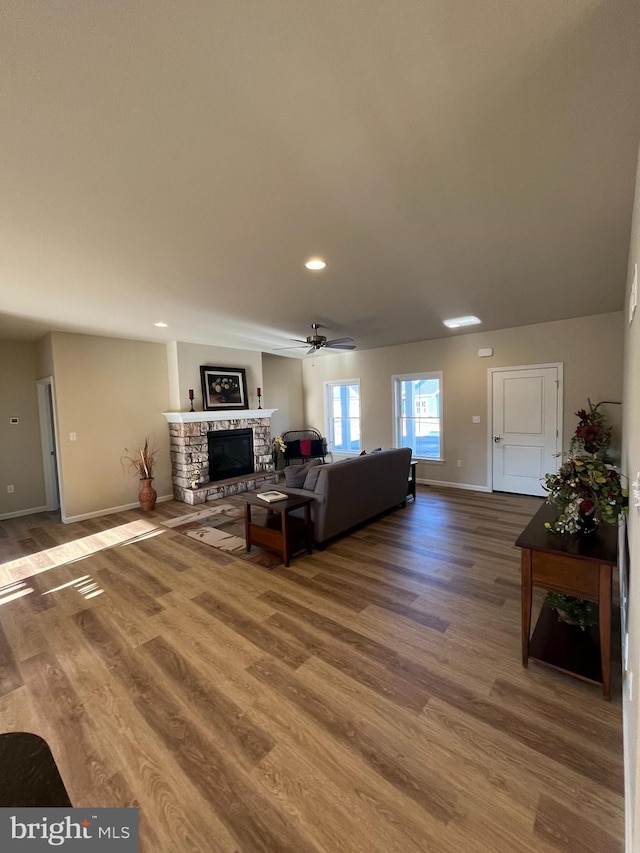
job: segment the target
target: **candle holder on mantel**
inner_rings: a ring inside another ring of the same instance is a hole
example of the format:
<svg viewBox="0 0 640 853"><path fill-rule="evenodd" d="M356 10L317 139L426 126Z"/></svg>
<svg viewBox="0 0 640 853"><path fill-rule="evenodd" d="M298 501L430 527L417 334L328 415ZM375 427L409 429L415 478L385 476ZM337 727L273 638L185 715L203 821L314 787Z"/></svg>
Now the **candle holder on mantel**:
<svg viewBox="0 0 640 853"><path fill-rule="evenodd" d="M189 411L194 413L194 392L190 388L189 392L190 406L191 406Z"/></svg>
<svg viewBox="0 0 640 853"><path fill-rule="evenodd" d="M257 394L258 400L258 404L257 409L262 409L261 402L262 397L261 390L262 389L258 389Z"/></svg>

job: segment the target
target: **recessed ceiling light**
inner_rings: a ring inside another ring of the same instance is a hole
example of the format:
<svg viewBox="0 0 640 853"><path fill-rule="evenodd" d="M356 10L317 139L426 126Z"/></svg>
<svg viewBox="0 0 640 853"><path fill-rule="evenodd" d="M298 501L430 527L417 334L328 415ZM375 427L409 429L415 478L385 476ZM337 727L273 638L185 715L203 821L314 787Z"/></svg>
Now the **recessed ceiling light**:
<svg viewBox="0 0 640 853"><path fill-rule="evenodd" d="M478 324L482 322L479 318L470 315L446 320L442 323L449 328L456 328Z"/></svg>
<svg viewBox="0 0 640 853"><path fill-rule="evenodd" d="M324 269L327 265L325 261L320 258L315 257L310 259L305 263L305 268L312 270L320 270Z"/></svg>
<svg viewBox="0 0 640 853"><path fill-rule="evenodd" d="M165 328L168 327L168 324L164 322L158 322L154 323L154 326L161 328Z"/></svg>

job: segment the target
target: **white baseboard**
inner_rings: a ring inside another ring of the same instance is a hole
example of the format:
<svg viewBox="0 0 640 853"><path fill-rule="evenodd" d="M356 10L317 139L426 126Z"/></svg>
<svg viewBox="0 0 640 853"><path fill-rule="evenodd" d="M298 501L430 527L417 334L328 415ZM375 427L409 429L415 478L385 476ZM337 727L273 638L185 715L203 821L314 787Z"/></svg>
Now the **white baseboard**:
<svg viewBox="0 0 640 853"><path fill-rule="evenodd" d="M439 480L417 478L416 481L418 484L440 486L447 488L453 488L457 489L488 493L489 493L493 490L489 487L476 485L441 481Z"/></svg>
<svg viewBox="0 0 640 853"><path fill-rule="evenodd" d="M8 519L23 516L47 512L48 510L47 506L42 506L33 508L21 510L13 512L0 514L0 520Z"/></svg>
<svg viewBox="0 0 640 853"><path fill-rule="evenodd" d="M63 523L67 524L93 518L112 514L139 507L139 501L128 504L96 511L88 513L80 514L73 516L63 516L61 520ZM173 494L158 497L156 502L164 502L175 499Z"/></svg>

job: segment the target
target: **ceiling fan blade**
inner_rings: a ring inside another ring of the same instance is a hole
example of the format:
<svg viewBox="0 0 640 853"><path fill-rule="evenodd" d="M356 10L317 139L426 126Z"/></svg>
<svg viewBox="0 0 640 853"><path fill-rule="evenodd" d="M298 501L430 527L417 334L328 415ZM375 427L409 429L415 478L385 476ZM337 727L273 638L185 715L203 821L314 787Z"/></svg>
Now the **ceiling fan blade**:
<svg viewBox="0 0 640 853"><path fill-rule="evenodd" d="M351 343L353 342L353 338L349 337L345 337L326 341L326 346L331 346L336 344Z"/></svg>
<svg viewBox="0 0 640 853"><path fill-rule="evenodd" d="M307 344L307 342L306 342L292 346L274 348L273 352L274 351L279 350L286 350L290 349L301 348L302 346Z"/></svg>
<svg viewBox="0 0 640 853"><path fill-rule="evenodd" d="M306 353L307 355L315 353L317 349L315 346L312 346Z"/></svg>
<svg viewBox="0 0 640 853"><path fill-rule="evenodd" d="M356 344L337 344L327 343L326 346L327 348L336 349L348 350L352 350L356 349Z"/></svg>

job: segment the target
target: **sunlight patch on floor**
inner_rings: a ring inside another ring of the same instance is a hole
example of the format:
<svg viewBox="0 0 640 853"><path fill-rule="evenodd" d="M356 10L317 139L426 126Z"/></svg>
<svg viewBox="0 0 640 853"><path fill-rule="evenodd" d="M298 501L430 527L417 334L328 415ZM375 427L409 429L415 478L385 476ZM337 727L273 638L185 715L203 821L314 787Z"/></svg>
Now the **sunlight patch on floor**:
<svg viewBox="0 0 640 853"><path fill-rule="evenodd" d="M6 584L8 585L0 587L0 606L9 602L25 596L33 592L34 590L23 582Z"/></svg>
<svg viewBox="0 0 640 853"><path fill-rule="evenodd" d="M10 585L54 568L78 561L104 550L142 540L163 533L165 529L149 521L140 519L135 521L109 529L20 558L0 564L0 585Z"/></svg>

